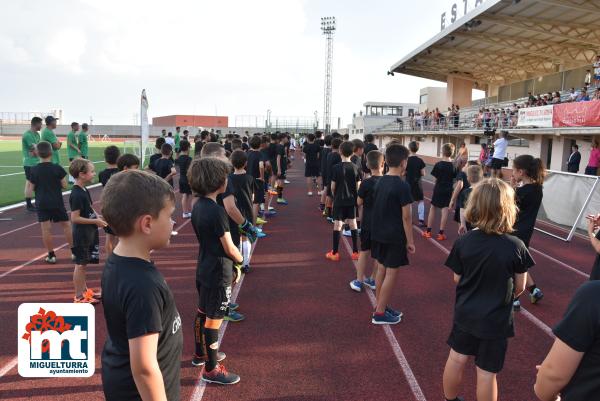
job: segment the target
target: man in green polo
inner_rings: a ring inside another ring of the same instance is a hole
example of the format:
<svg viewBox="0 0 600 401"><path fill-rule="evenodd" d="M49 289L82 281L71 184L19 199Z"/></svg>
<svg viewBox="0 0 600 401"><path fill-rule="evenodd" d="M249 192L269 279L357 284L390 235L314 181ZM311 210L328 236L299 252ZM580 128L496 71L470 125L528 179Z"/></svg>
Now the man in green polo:
<svg viewBox="0 0 600 401"><path fill-rule="evenodd" d="M180 148L180 139L181 141L180 132L181 128L180 127L176 127L176 130L174 138L175 146L174 145L176 156L177 157L179 156Z"/></svg>
<svg viewBox="0 0 600 401"><path fill-rule="evenodd" d="M76 121L71 124L71 131L67 135L67 154L70 162L81 155L78 143L78 137L79 125Z"/></svg>
<svg viewBox="0 0 600 401"><path fill-rule="evenodd" d="M83 123L81 131L78 136L79 149L80 151L81 157L86 158L84 159L89 159L88 138L88 132L89 128L87 123Z"/></svg>
<svg viewBox="0 0 600 401"><path fill-rule="evenodd" d="M39 159L37 155L36 145L40 142L40 136L39 132L42 127L42 119L39 117L33 117L31 121L31 128L22 135L22 145L23 165L26 179L24 192L25 196L27 211L36 211L36 208L32 204L32 193L33 193L31 180L31 169L39 163Z"/></svg>
<svg viewBox="0 0 600 401"><path fill-rule="evenodd" d="M53 130L56 129L58 120L53 116L48 115L45 119L46 126L41 134L41 141L45 141L49 142L52 146L52 152L53 150L52 159L52 163L60 165L60 158L59 151L63 143L59 141Z"/></svg>

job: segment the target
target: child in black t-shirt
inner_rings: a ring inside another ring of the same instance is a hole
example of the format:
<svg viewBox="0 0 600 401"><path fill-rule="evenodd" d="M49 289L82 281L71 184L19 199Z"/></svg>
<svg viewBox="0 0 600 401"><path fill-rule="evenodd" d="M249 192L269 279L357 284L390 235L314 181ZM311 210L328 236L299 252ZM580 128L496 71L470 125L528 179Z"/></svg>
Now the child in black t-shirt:
<svg viewBox="0 0 600 401"><path fill-rule="evenodd" d="M408 253L415 253L415 248L413 239L411 206L412 200L408 183L402 178L405 174L409 152L406 147L397 143L392 143L387 146L385 153L385 161L389 167L389 171L380 179L375 188L374 199L371 218L371 255L379 264L376 279L376 288L379 289L377 296L377 304L371 320L372 324L396 324L401 321L402 313L392 309L388 305L398 274L398 268L409 264Z"/></svg>
<svg viewBox="0 0 600 401"><path fill-rule="evenodd" d="M123 154L118 158L117 163L117 167L119 171L136 170L139 168L140 162L139 158L133 154Z"/></svg>
<svg viewBox="0 0 600 401"><path fill-rule="evenodd" d="M304 155L305 163L305 173L304 175L306 179L307 189L307 196L313 196L313 190L319 191L319 185L316 178L320 175L320 158L321 148L315 141L315 135L310 132L307 136L307 142L303 143L302 151Z"/></svg>
<svg viewBox="0 0 600 401"><path fill-rule="evenodd" d="M262 219L259 220L258 214L260 205L265 203L265 161L262 153L260 150L262 141L259 136L253 136L249 141L250 148L247 153L247 158L248 158L246 170L255 180L255 189L252 207L253 213L253 224L262 223L261 225L266 223L266 221ZM267 236L260 229L259 233L259 237Z"/></svg>
<svg viewBox="0 0 600 401"><path fill-rule="evenodd" d="M470 356L474 356L477 368L477 394L487 394L485 399L496 400L497 389L496 374L502 370L507 348L507 339L514 336L512 302L525 288L527 270L535 264L522 240L510 235L517 213L514 201L514 190L506 183L497 178L485 180L473 187L466 210L466 218L476 228L457 239L445 263L454 273L454 280L457 284L453 326L447 343L451 348L444 372L443 379L444 394L447 400L457 400L465 368Z"/></svg>
<svg viewBox="0 0 600 401"><path fill-rule="evenodd" d="M470 160L463 167L459 172L457 169L456 181L452 195L449 205L449 212L454 211L453 216L453 220L458 223L460 229L461 222L460 217L460 210L459 199L464 191L466 191L470 186L467 176L467 169L471 166L479 166L478 161Z"/></svg>
<svg viewBox="0 0 600 401"><path fill-rule="evenodd" d="M530 155L520 155L513 160L513 166L511 180L511 184L515 188L518 211L517 219L514 226L514 235L522 240L528 249L533 232L536 220L543 196L543 183L546 172L543 162L539 158L535 158ZM531 303L534 304L540 301L544 296L543 292L536 285L531 275L527 275L527 289ZM520 302L517 298L514 303L514 307L516 311L520 311Z"/></svg>
<svg viewBox="0 0 600 401"><path fill-rule="evenodd" d="M442 148L443 160L436 163L431 173L436 179L428 218L427 229L422 234L424 238L431 238L432 227L435 221L436 210L441 208L441 217L439 233L436 238L439 242L447 238L444 232L448 214L448 208L452 196L453 188L453 184L456 173L451 157L454 152L454 144L444 144Z"/></svg>
<svg viewBox="0 0 600 401"><path fill-rule="evenodd" d="M333 261L340 261L339 251L338 253L341 230L344 223L348 224L350 228L352 240L352 260L359 260L357 240L358 236L357 230L356 211L357 191L360 184L360 176L358 167L349 160L353 152L353 146L352 142L346 141L341 144L339 148L341 155L341 162L332 167L330 187L333 198L333 246L332 250L326 254L326 258Z"/></svg>
<svg viewBox="0 0 600 401"><path fill-rule="evenodd" d="M238 266L243 262L243 258L231 237L229 221L226 211L217 202L217 197L226 191L230 166L226 161L213 157L203 157L193 161L190 170L190 183L192 190L200 196L192 212L192 224L200 245L196 275L196 285L199 297L198 310L194 323L195 353L192 363L196 366L204 365L201 378L205 381L220 384L233 384L239 382L239 376L228 372L219 362L226 356L218 351L218 335L223 319L227 314L230 301L232 283L242 276Z"/></svg>
<svg viewBox="0 0 600 401"><path fill-rule="evenodd" d="M173 177L177 172L174 166L174 162L172 158L173 149L171 144L166 143L161 146L161 158L154 162L154 167L157 175L166 180L172 187L174 186Z"/></svg>
<svg viewBox="0 0 600 401"><path fill-rule="evenodd" d="M74 246L71 229L68 216L64 205L62 190L67 188L66 173L64 169L59 165L52 162L52 146L49 142L44 141L37 143L37 153L41 160L39 164L31 168L31 174L28 180L32 183L31 190L35 192L35 197L38 219L40 223L42 234L42 240L49 254L45 258L46 263L55 264L56 260L51 229L51 223L59 223L70 247Z"/></svg>
<svg viewBox="0 0 600 401"><path fill-rule="evenodd" d="M102 213L108 223L119 238L119 242L107 260L102 275L102 299L107 335L101 359L103 392L107 401L118 401L147 399L180 400L180 375L183 338L180 317L173 295L164 278L151 260L151 251L168 246L173 227L172 214L175 209L175 195L172 188L162 179L147 172L134 170L114 175L104 189Z"/></svg>
<svg viewBox="0 0 600 401"><path fill-rule="evenodd" d="M416 155L419 149L419 142L415 141L409 142L410 155L407 162L406 179L411 188L411 195L414 202L418 202L417 211L419 223L421 227L425 227L425 211L424 198L422 184L422 178L425 174L425 163L421 158Z"/></svg>
<svg viewBox="0 0 600 401"><path fill-rule="evenodd" d="M180 141L179 148L180 152L179 155L175 161L175 165L179 168L179 191L182 195L181 199L182 211L182 217L185 219L191 217L191 206L192 192L188 182L187 173L192 160L193 159L189 156L190 144L187 140L184 139Z"/></svg>
<svg viewBox="0 0 600 401"><path fill-rule="evenodd" d="M73 242L72 253L75 257L75 266L73 276L75 291L74 302L97 304L100 296L86 286L86 265L99 263L99 242L98 227L103 228L107 227L107 223L99 217L92 206L92 199L86 187L93 179L95 175L94 164L85 159L75 159L70 163L69 172L75 180L69 199L73 236Z"/></svg>
<svg viewBox="0 0 600 401"><path fill-rule="evenodd" d="M319 168L320 178L319 178L321 190L319 195L321 196L319 209L323 212L323 216L326 216L325 212L325 208L327 195L327 160L328 156L331 151L331 143L332 139L331 135L326 135L323 141L323 145L320 152L320 170Z"/></svg>
<svg viewBox="0 0 600 401"><path fill-rule="evenodd" d="M104 153L104 157L106 164L106 169L99 173L99 180L104 188L111 176L119 172L119 169L117 163L120 156L120 152L118 147L112 145L105 148ZM114 234L108 225L105 229L106 237L105 248L107 256L111 254L119 239Z"/></svg>
<svg viewBox="0 0 600 401"><path fill-rule="evenodd" d="M471 223L466 220L465 213L468 200L470 194L474 185L481 181L483 178L483 172L482 168L478 165L470 165L472 166L467 166L466 175L469 185L468 187L461 191L458 197L457 205L459 209L460 217L460 224L458 232L459 235L464 235L468 231L473 230Z"/></svg>
<svg viewBox="0 0 600 401"><path fill-rule="evenodd" d="M373 270L370 277L366 278L365 273L369 262L374 262L371 258L371 218L374 200L374 194L376 185L382 176L384 165L384 155L380 152L375 150L366 155L367 161L367 167L370 172L370 177L361 182L357 195L357 203L359 207L362 206L362 226L360 232L360 252L356 274L356 279L350 282L350 286L354 291L361 292L364 284L373 290L376 289L374 277L376 269Z"/></svg>
<svg viewBox="0 0 600 401"><path fill-rule="evenodd" d="M288 165L287 149L286 145L289 143L286 134L280 133L277 138L276 155L275 163L277 164L277 175L276 184L277 200L277 204L286 205L289 203L287 201L283 196L284 185L287 177L286 176Z"/></svg>
<svg viewBox="0 0 600 401"><path fill-rule="evenodd" d="M164 145L166 141L164 137L160 137L156 139L155 144L155 152L156 153L151 156L150 155L149 163L146 169L149 170L153 171L157 174L159 173L158 172L154 163L162 157L162 145Z"/></svg>
<svg viewBox="0 0 600 401"><path fill-rule="evenodd" d="M325 209L323 215L325 217L331 222L333 222L332 210L333 204L333 194L331 190L331 182L333 170L333 167L338 164L342 161L339 151L339 148L342 142L343 142L341 138L337 137L332 139L331 144L331 149L327 155L327 159L324 174L325 179L324 188L326 195Z"/></svg>
<svg viewBox="0 0 600 401"><path fill-rule="evenodd" d="M243 150L235 150L230 157L231 162L234 168L234 172L227 178L232 181L235 193L234 194L237 206L243 217L249 221L253 221L253 209L252 209L256 183L254 177L246 172L248 157ZM243 258L242 271L248 274L250 267L251 249L252 245L246 236L242 235L240 242L241 251ZM258 229L260 234L263 231Z"/></svg>

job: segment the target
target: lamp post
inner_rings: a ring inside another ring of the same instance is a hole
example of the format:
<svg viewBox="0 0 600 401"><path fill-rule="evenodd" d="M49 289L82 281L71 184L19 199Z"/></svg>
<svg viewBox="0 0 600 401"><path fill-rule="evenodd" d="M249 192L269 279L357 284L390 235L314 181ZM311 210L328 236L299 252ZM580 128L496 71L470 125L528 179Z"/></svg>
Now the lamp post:
<svg viewBox="0 0 600 401"><path fill-rule="evenodd" d="M324 128L326 133L330 133L331 127L332 92L332 69L333 47L333 36L336 30L336 21L335 17L321 17L321 29L323 34L326 38L327 44L325 76L324 101Z"/></svg>

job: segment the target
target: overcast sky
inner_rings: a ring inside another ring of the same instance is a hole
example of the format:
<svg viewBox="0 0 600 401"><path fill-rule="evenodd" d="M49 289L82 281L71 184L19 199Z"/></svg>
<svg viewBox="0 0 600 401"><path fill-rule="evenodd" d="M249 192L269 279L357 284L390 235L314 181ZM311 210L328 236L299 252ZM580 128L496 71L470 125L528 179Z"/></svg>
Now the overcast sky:
<svg viewBox="0 0 600 401"><path fill-rule="evenodd" d="M341 117L343 126L351 122L352 113L360 111L365 101L418 102L420 87L444 85L438 82L398 75L389 78L385 73L392 64L440 31L440 14L451 9L453 0L338 1L326 0L236 0L220 1L190 0L103 0L3 1L0 29L0 111L44 111L62 108L66 120L88 121L91 115L95 124L131 124L139 108L139 95L142 88L146 88L150 105L149 117L173 114L227 115L234 126L236 115L264 115L269 108L274 116L312 116L315 110L322 116L325 51L325 41L320 31L320 16L336 16L338 24L334 47L332 126L337 127L337 117Z"/></svg>

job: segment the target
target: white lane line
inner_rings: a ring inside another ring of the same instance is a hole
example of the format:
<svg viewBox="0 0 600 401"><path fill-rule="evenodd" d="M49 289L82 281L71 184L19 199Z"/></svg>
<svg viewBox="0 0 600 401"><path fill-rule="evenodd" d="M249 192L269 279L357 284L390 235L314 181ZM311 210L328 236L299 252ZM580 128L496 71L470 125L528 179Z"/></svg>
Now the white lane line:
<svg viewBox="0 0 600 401"><path fill-rule="evenodd" d="M0 234L0 237L2 237L13 233L19 231L33 226L39 224L40 223L36 222L30 224L11 230Z"/></svg>
<svg viewBox="0 0 600 401"><path fill-rule="evenodd" d="M390 345L407 381L414 397L418 401L426 401L426 398L423 392L397 339L391 329L390 325L381 325ZM376 299L372 290L365 288L372 306L376 308ZM345 247L349 255L353 253L347 237L344 237L344 241ZM352 261L355 268L357 268L357 261Z"/></svg>
<svg viewBox="0 0 600 401"><path fill-rule="evenodd" d="M6 374L16 366L18 362L18 357L14 357L13 359L8 362L5 366L0 369L0 378L4 376Z"/></svg>
<svg viewBox="0 0 600 401"><path fill-rule="evenodd" d="M539 319L529 312L521 305L521 314L528 320L545 333L551 337L554 338L551 328ZM447 255L451 252L448 249L437 241L431 238L427 240L433 244L439 249ZM413 224L413 228L419 235L423 232L420 228Z"/></svg>
<svg viewBox="0 0 600 401"><path fill-rule="evenodd" d="M15 209L22 207L26 205L26 202L20 202L18 203L9 205L2 207L0 207L0 212L3 212ZM91 189L96 188L101 186L101 183L97 183L86 187L87 189ZM69 195L71 193L71 189L62 193L63 196ZM35 204L35 201L32 202Z"/></svg>
<svg viewBox="0 0 600 401"><path fill-rule="evenodd" d="M1 274L0 275L0 279L33 263L37 261L46 256L47 256L47 252L45 252L32 259L5 272ZM67 246L68 244L69 243L65 243L55 248L55 252Z"/></svg>

